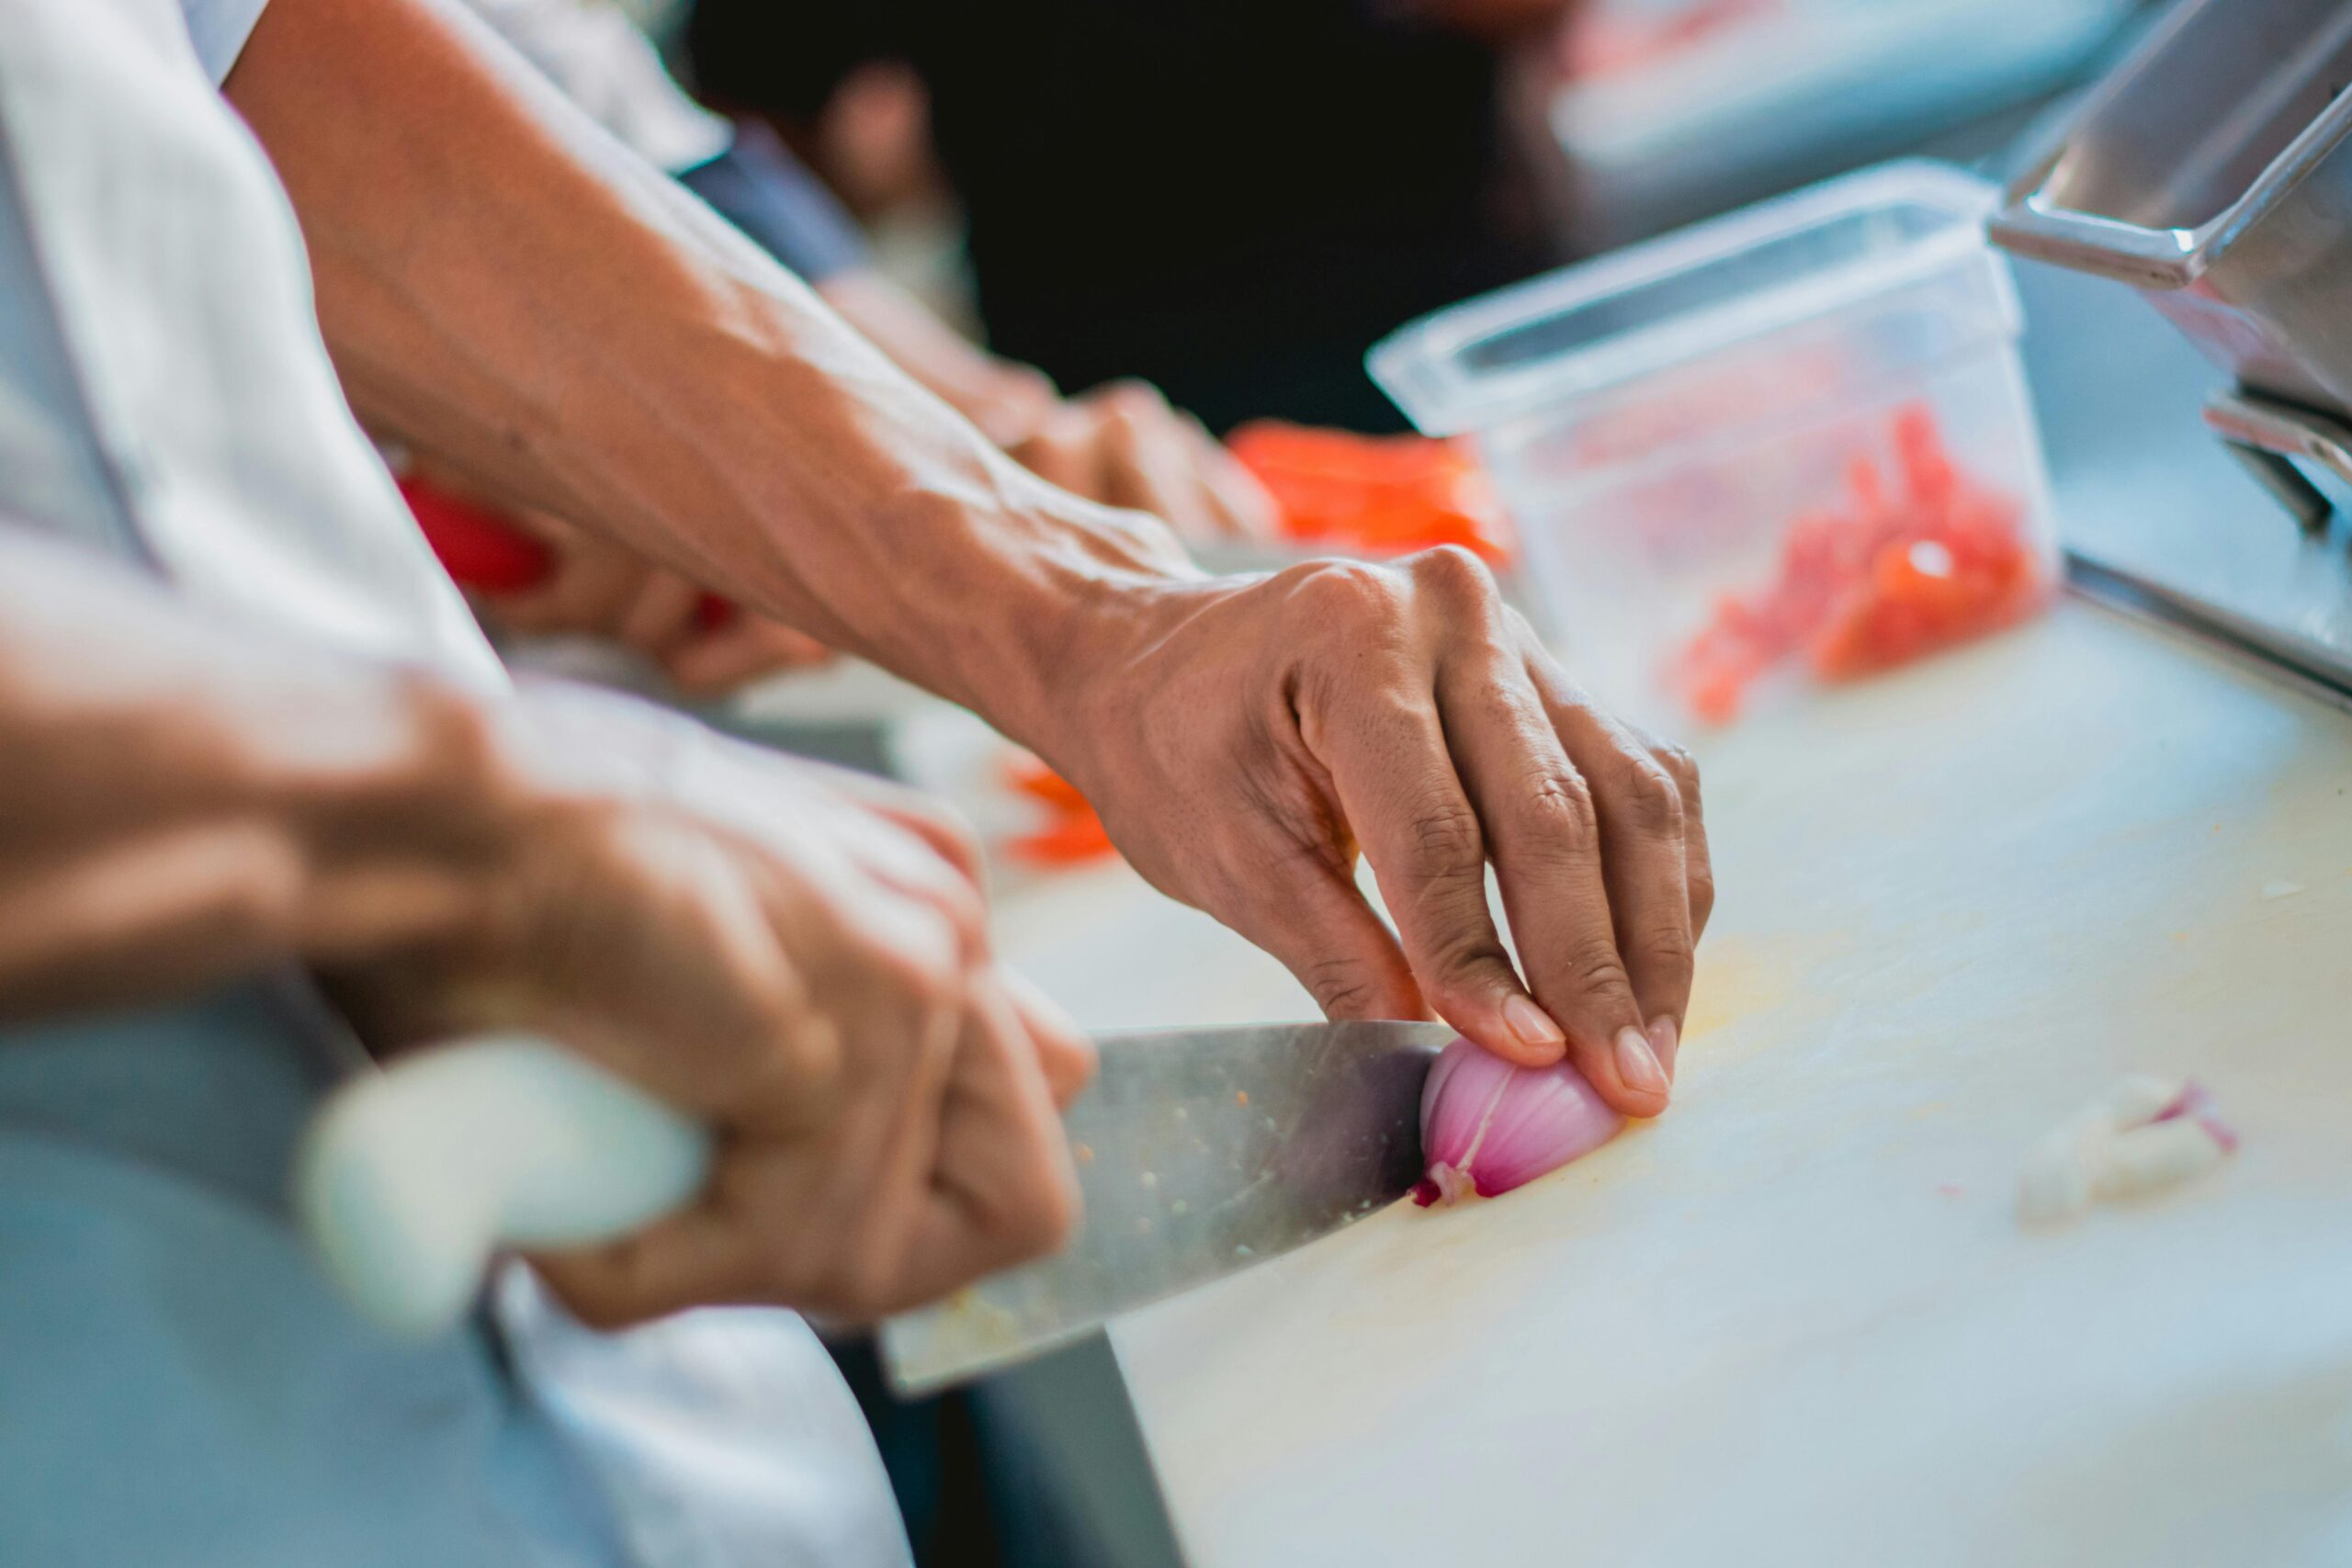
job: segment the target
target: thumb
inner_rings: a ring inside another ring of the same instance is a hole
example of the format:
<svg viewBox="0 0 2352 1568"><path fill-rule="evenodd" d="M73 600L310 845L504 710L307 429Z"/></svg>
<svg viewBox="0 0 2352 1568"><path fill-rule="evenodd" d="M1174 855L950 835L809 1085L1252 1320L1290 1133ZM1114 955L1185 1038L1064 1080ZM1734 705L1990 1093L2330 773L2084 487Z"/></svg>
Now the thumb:
<svg viewBox="0 0 2352 1568"><path fill-rule="evenodd" d="M998 973L1007 995L1029 1034L1057 1107L1066 1111L1092 1077L1096 1063L1095 1048L1059 1006L1025 976L1010 968L1000 966Z"/></svg>

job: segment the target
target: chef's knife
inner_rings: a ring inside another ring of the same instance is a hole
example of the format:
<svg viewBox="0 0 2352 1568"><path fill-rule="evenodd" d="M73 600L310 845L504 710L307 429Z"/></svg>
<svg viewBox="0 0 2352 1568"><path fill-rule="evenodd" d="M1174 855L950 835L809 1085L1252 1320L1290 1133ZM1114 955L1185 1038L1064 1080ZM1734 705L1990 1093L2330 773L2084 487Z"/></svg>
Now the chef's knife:
<svg viewBox="0 0 2352 1568"><path fill-rule="evenodd" d="M1087 1209L1074 1243L1058 1257L982 1281L938 1306L890 1320L882 1329L883 1354L901 1392L933 1390L1063 1344L1116 1314L1292 1249L1399 1198L1421 1175L1419 1105L1428 1069L1452 1032L1430 1023L1280 1024L1113 1035L1099 1039L1100 1072L1067 1117ZM628 1233L695 1195L707 1168L707 1135L686 1118L557 1045L520 1037L475 1040L418 1054L346 1085L317 1117L296 1170L296 1205L329 1272L364 1312L395 1329L430 1333L461 1314L497 1247L572 1247Z"/></svg>
<svg viewBox="0 0 2352 1568"><path fill-rule="evenodd" d="M888 1320L880 1330L881 1357L898 1392L910 1395L937 1390L1065 1345L1119 1314L1222 1277L1317 1239L1401 1198L1423 1174L1419 1111L1424 1080L1452 1030L1433 1024L1362 1022L1152 1032L1102 1037L1097 1077L1066 1116L1084 1196L1084 1215L1073 1242L1057 1256L985 1280L940 1303Z"/></svg>

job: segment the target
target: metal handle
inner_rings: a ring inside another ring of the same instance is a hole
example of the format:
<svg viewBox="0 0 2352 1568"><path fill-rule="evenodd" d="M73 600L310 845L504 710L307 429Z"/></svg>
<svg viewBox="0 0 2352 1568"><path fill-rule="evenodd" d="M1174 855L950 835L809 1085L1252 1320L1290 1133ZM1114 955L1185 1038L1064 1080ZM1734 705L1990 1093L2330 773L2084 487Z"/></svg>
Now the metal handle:
<svg viewBox="0 0 2352 1568"><path fill-rule="evenodd" d="M2178 230L2156 230L2050 205L2041 187L2050 170L2046 164L2023 195L2014 195L1989 221L1988 231L1996 243L2015 254L2072 269L2111 277L2141 288L2169 290L2194 284L2204 269L2195 232Z"/></svg>
<svg viewBox="0 0 2352 1568"><path fill-rule="evenodd" d="M446 1328L467 1310L492 1255L502 1247L570 1247L622 1236L689 1201L703 1186L710 1156L707 1133L682 1114L558 1045L527 1037L487 1037L419 1053L344 1088L317 1114L298 1159L294 1182L295 1209L328 1273L361 1312L394 1331L422 1335Z"/></svg>
<svg viewBox="0 0 2352 1568"><path fill-rule="evenodd" d="M2312 462L2352 483L2352 428L2340 420L2242 388L2216 391L2206 400L2204 418L2258 482L2285 506L2307 533L2324 532L2333 511L2332 502L2296 466L2297 460Z"/></svg>

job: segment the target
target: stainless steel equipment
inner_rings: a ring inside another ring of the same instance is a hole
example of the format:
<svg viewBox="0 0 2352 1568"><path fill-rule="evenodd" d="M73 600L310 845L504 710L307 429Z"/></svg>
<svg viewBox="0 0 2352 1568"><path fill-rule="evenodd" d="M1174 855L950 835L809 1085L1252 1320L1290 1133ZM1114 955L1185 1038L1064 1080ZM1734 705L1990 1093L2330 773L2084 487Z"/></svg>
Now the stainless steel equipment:
<svg viewBox="0 0 2352 1568"><path fill-rule="evenodd" d="M2324 526L2331 503L2296 464L2310 461L2352 482L2352 7L2338 0L2184 0L2087 98L2012 185L1991 229L1996 242L2019 254L2131 283L2236 381L2209 400L2206 420L2308 530Z"/></svg>
<svg viewBox="0 0 2352 1568"><path fill-rule="evenodd" d="M1057 1348L1121 1313L1287 1252L1396 1201L1423 1175L1419 1108L1428 1069L1453 1031L1442 1025L1374 1022L1181 1031L1103 1037L1097 1078L1065 1118L1078 1155L1086 1211L1077 1237L1062 1255L983 1281L941 1304L885 1322L879 1334L883 1359L901 1393L922 1393Z"/></svg>

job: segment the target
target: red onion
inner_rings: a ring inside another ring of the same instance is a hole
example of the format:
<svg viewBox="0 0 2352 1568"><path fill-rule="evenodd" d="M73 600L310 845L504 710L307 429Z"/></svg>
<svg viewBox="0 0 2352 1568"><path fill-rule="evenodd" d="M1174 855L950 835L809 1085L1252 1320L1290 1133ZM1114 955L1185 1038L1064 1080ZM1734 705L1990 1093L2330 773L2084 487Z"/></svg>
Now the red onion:
<svg viewBox="0 0 2352 1568"><path fill-rule="evenodd" d="M1428 1173L1413 1195L1423 1207L1500 1195L1548 1174L1609 1140L1623 1125L1625 1118L1604 1103L1583 1077L1566 1062L1543 1069L1522 1068L1492 1055L1466 1039L1457 1038L1442 1054L1426 1082L1421 1105L1421 1128Z"/></svg>

